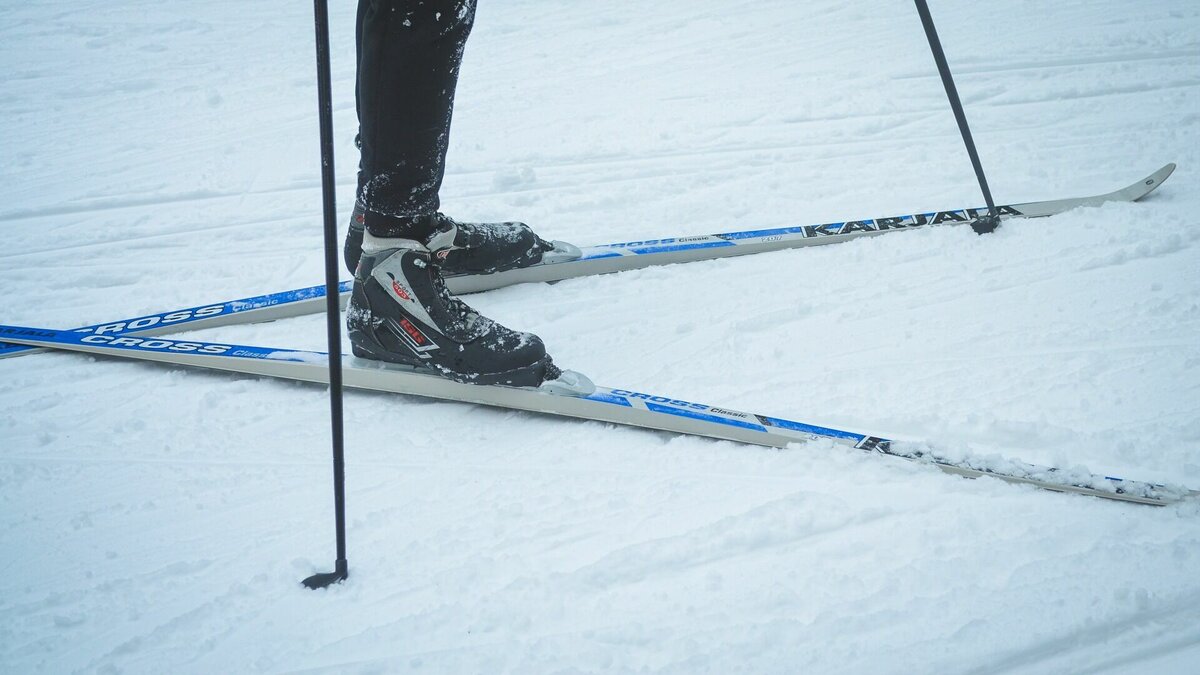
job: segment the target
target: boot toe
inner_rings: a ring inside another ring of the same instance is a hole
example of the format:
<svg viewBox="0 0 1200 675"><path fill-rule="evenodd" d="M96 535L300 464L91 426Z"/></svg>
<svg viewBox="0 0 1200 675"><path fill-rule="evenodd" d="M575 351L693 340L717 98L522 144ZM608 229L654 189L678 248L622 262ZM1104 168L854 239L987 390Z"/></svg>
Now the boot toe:
<svg viewBox="0 0 1200 675"><path fill-rule="evenodd" d="M524 223L513 221L481 225L468 223L460 224L461 248L448 252L444 262L445 269L452 274L473 273L489 273L519 267L525 267L539 262L545 249L543 240Z"/></svg>
<svg viewBox="0 0 1200 675"><path fill-rule="evenodd" d="M503 333L492 340L485 343L490 351L497 356L502 356L514 363L525 364L539 360L545 356L547 352L543 341L537 335L530 333L505 329Z"/></svg>

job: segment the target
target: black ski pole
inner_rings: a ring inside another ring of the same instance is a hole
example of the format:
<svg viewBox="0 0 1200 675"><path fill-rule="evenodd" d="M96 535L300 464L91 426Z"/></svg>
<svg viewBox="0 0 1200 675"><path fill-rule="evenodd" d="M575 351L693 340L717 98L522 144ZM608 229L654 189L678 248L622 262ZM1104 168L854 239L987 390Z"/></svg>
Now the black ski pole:
<svg viewBox="0 0 1200 675"><path fill-rule="evenodd" d="M348 566L346 554L344 490L344 459L340 315L338 280L339 270L336 249L336 218L329 37L327 1L314 0L316 39L317 67L324 217L325 286L328 342L330 396L335 508L336 552L335 571L315 574L303 580L303 585L311 589L319 589L348 578Z"/></svg>
<svg viewBox="0 0 1200 675"><path fill-rule="evenodd" d="M914 0L921 18L927 38L941 77L946 92L988 208L988 214L975 217L971 225L978 234L993 232L999 224L999 215L994 204L978 154L943 50L934 25L926 0Z"/></svg>

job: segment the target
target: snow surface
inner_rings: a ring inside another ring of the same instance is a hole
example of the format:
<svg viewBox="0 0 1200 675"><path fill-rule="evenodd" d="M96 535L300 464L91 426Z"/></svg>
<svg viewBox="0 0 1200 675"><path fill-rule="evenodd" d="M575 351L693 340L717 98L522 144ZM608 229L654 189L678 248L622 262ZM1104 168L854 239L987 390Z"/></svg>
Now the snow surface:
<svg viewBox="0 0 1200 675"><path fill-rule="evenodd" d="M333 561L326 394L318 387L50 353L0 362L0 672L161 672L1194 673L1200 663L1200 506L1136 507L944 474L818 442L781 451L388 395L347 395L350 582L322 593L302 590L299 580ZM951 226L820 248L502 290L470 299L485 314L543 336L558 362L613 385L1028 461L1200 488L1200 4L1189 1L932 3L995 195L1005 203L1107 192L1174 160L1181 168L1152 198L1007 225L987 238ZM546 236L585 244L866 217L979 204L977 190L912 4L826 0L665 0L657 3L483 0L463 70L443 205L456 219L525 219ZM310 6L300 2L160 2L0 4L0 304L3 323L67 327L319 283L322 274L318 151ZM332 9L339 201L344 223L354 194L353 2ZM322 350L322 316L211 330L188 337Z"/></svg>

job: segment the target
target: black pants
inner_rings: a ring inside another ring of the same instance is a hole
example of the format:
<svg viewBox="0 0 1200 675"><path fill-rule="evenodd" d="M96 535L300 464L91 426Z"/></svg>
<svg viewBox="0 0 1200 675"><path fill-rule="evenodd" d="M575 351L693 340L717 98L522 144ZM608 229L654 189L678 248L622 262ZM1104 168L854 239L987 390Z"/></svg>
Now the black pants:
<svg viewBox="0 0 1200 675"><path fill-rule="evenodd" d="M427 234L429 216L439 209L438 193L443 179L455 90L463 51L474 19L475 0L359 0L357 28L357 78L356 93L359 128L360 159L357 198L366 207L366 228L376 236L420 238Z"/></svg>

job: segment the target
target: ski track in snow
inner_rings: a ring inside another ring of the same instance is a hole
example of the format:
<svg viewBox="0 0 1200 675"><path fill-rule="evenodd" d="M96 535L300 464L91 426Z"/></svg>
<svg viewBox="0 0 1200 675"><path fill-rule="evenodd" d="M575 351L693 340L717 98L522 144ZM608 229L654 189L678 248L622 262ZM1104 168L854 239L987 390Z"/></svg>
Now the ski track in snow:
<svg viewBox="0 0 1200 675"><path fill-rule="evenodd" d="M347 395L349 584L312 594L297 581L330 565L332 541L326 394L316 387L59 354L0 361L0 673L318 672L1193 673L1200 658L1200 504L1151 509L948 475L818 442L778 451L389 395ZM1015 202L1099 193L1123 186L1171 160L1180 169L1145 202L1083 209L977 236L965 228L935 228L832 246L502 290L469 299L490 317L541 334L558 361L608 384L1024 460L1200 488L1200 7L1181 2L1022 3L936 3L933 10L997 200ZM819 222L979 204L978 192L913 8L903 3L679 0L572 4L568 13L544 0L481 1L461 79L442 207L459 219L523 218L546 236L586 244ZM319 283L321 278L319 170L310 8L302 3L9 3L0 8L0 147L0 297L4 323L67 327ZM354 187L353 3L332 3L338 201L345 221ZM323 350L322 316L193 333L194 338Z"/></svg>

